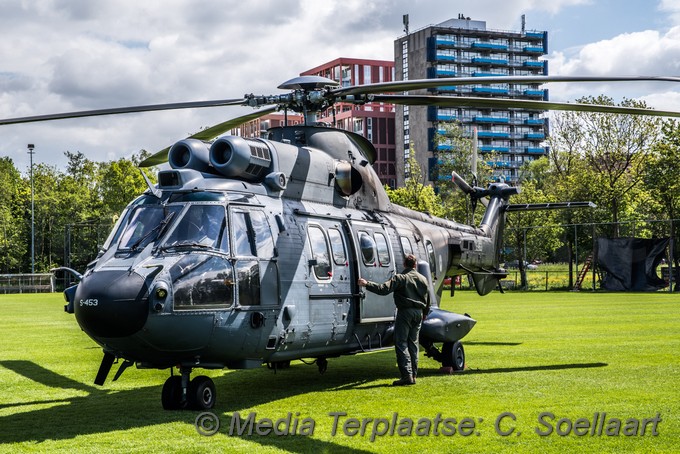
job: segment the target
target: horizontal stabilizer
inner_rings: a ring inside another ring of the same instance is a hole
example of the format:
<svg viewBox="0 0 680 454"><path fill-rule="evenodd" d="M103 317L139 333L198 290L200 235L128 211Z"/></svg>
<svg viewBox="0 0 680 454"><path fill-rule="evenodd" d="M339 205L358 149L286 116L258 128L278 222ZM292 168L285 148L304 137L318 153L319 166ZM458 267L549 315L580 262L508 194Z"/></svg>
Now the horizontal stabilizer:
<svg viewBox="0 0 680 454"><path fill-rule="evenodd" d="M517 211L533 211L538 210L561 209L586 208L594 208L597 206L592 202L589 201L585 202L567 202L545 203L523 204L511 204L506 207L506 211L510 212Z"/></svg>

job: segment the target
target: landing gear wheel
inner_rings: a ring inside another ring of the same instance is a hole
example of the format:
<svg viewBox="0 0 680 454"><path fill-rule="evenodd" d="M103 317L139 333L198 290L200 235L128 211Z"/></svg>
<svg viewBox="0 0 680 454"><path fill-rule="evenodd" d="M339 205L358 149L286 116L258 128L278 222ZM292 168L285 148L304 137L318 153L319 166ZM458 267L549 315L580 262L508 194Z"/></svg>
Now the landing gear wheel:
<svg viewBox="0 0 680 454"><path fill-rule="evenodd" d="M465 367L465 354L463 346L459 340L454 342L445 342L442 347L442 354L443 358L442 363L442 367L451 367L455 371L462 371Z"/></svg>
<svg viewBox="0 0 680 454"><path fill-rule="evenodd" d="M177 410L182 408L182 391L181 376L170 376L163 385L161 399L163 408L166 410Z"/></svg>
<svg viewBox="0 0 680 454"><path fill-rule="evenodd" d="M190 408L196 410L208 410L214 407L216 400L216 389L213 380L206 376L196 376L190 383L187 392L188 403Z"/></svg>

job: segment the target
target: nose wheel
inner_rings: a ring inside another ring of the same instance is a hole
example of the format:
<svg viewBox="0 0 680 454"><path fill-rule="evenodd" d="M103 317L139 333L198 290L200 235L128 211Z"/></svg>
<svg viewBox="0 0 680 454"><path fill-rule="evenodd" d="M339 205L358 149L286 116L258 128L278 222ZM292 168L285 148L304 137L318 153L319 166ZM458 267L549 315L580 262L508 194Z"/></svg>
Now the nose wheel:
<svg viewBox="0 0 680 454"><path fill-rule="evenodd" d="M178 410L182 409L195 410L208 410L214 407L216 400L216 389L213 380L206 376L197 376L193 380L189 380L191 369L181 368L181 376L175 375L170 376L163 385L161 399L163 408L167 410Z"/></svg>

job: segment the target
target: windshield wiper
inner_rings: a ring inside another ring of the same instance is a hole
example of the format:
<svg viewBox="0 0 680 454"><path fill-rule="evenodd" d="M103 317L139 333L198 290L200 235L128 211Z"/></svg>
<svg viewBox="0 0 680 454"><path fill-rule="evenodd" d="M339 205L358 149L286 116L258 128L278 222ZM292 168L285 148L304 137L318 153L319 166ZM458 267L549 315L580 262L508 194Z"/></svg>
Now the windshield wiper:
<svg viewBox="0 0 680 454"><path fill-rule="evenodd" d="M209 245L193 241L183 241L175 244L162 246L160 249L164 251L175 249L186 248L213 249L216 247Z"/></svg>
<svg viewBox="0 0 680 454"><path fill-rule="evenodd" d="M174 216L176 212L172 210L159 224L147 233L138 239L129 249L135 252L139 246L146 240L151 237L152 234L157 233L156 237L160 237Z"/></svg>

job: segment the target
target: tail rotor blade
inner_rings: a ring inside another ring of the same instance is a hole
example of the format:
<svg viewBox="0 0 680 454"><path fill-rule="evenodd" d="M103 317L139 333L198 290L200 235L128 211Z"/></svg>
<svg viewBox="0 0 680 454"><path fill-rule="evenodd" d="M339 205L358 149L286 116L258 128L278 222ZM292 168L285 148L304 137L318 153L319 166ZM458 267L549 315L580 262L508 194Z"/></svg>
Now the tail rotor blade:
<svg viewBox="0 0 680 454"><path fill-rule="evenodd" d="M474 188L458 174L454 170L452 173L452 180L456 186L460 188L465 194L471 194L476 192L476 189Z"/></svg>

